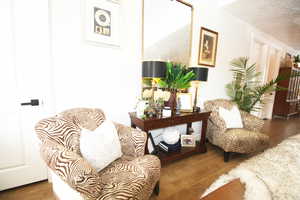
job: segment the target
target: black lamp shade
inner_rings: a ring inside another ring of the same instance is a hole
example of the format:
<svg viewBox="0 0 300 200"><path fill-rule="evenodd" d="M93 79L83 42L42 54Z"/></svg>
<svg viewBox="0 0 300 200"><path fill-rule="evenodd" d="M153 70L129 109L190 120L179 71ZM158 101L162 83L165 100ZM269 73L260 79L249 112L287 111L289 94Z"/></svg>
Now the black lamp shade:
<svg viewBox="0 0 300 200"><path fill-rule="evenodd" d="M142 66L142 77L145 78L162 78L166 76L166 62L158 61L143 61Z"/></svg>
<svg viewBox="0 0 300 200"><path fill-rule="evenodd" d="M195 73L196 77L195 76L194 80L203 81L207 81L208 75L208 68L196 67L192 67L188 69L193 69L191 70Z"/></svg>

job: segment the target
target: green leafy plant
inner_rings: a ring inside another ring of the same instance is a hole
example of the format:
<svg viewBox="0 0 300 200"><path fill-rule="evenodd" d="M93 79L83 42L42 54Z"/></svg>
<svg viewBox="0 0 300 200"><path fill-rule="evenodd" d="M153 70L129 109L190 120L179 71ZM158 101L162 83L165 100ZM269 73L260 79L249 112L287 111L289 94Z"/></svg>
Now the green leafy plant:
<svg viewBox="0 0 300 200"><path fill-rule="evenodd" d="M262 85L260 79L261 73L256 71L256 64L248 65L249 61L248 57L241 57L231 61L233 76L233 81L226 85L226 90L227 94L231 99L232 101L236 102L239 108L249 113L252 111L256 111L262 108L258 105L264 103L264 95L278 90L284 90L284 88L277 86L277 83L290 77L289 75L279 76L277 78L270 81Z"/></svg>
<svg viewBox="0 0 300 200"><path fill-rule="evenodd" d="M158 83L160 87L169 89L171 91L176 91L180 89L185 89L190 87L190 81L194 79L195 77L195 73L187 68L185 65L181 64L175 64L171 62L167 62L167 69L166 76L164 79L160 79L158 82Z"/></svg>
<svg viewBox="0 0 300 200"><path fill-rule="evenodd" d="M296 63L300 63L300 55L299 54L295 56L294 57L294 62Z"/></svg>

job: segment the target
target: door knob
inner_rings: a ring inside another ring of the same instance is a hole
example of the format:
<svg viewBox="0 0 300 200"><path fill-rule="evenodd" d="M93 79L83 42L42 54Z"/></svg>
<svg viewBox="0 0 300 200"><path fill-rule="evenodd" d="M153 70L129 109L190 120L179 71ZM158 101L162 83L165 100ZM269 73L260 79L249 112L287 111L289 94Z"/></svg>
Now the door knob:
<svg viewBox="0 0 300 200"><path fill-rule="evenodd" d="M31 99L30 102L21 103L21 106L25 106L29 105L34 106L38 106L39 104L39 100L37 99Z"/></svg>

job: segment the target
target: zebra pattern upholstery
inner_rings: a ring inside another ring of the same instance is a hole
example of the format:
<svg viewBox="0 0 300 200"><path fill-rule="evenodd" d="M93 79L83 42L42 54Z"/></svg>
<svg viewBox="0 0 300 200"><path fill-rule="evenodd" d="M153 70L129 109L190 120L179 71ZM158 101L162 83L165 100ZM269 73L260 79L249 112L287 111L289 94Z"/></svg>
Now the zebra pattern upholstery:
<svg viewBox="0 0 300 200"><path fill-rule="evenodd" d="M219 107L222 107L226 109L231 109L235 104L234 102L224 99L217 99L215 100L207 101L203 104L206 111L212 111L208 125L207 138L211 143L220 147L226 152L249 153L255 152L264 149L268 147L269 141L269 137L266 135L259 132L262 128L264 121L244 111L240 110L241 116L243 122L244 128L240 129L227 129L224 121L219 115Z"/></svg>
<svg viewBox="0 0 300 200"><path fill-rule="evenodd" d="M74 190L80 193L83 199L94 200L122 199L143 200L149 198L160 176L160 161L156 156L150 155L144 155L145 144L147 138L146 133L117 123L115 123L119 136L123 154L121 158L113 162L106 168L98 172L83 158L80 152L79 143L81 128L85 128L91 130L95 130L105 119L104 113L99 109L75 108L63 112L55 116L39 121L35 128L37 134L42 143L40 148L41 156L51 170Z"/></svg>

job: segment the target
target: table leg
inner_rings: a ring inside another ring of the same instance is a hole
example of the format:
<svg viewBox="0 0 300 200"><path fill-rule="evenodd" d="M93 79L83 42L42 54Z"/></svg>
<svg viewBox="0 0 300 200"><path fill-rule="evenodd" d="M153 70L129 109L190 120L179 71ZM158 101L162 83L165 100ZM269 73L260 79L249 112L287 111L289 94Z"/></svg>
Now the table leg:
<svg viewBox="0 0 300 200"><path fill-rule="evenodd" d="M192 123L187 123L187 127L186 132L187 135L191 134L189 131L192 126Z"/></svg>
<svg viewBox="0 0 300 200"><path fill-rule="evenodd" d="M149 154L148 145L149 136L149 132L147 131L145 131L147 135L147 137L145 147L145 154Z"/></svg>
<svg viewBox="0 0 300 200"><path fill-rule="evenodd" d="M150 151L151 154L155 154L155 156L158 152L158 149L155 145L154 139L153 138L150 132L147 131L148 138L147 141L148 143L150 138L150 141L154 150L151 152ZM149 153L148 148L147 147L148 155Z"/></svg>
<svg viewBox="0 0 300 200"><path fill-rule="evenodd" d="M205 153L207 151L205 141L206 143L206 138L207 124L208 120L203 120L202 123L201 137L200 141L200 145L199 150L201 153Z"/></svg>

